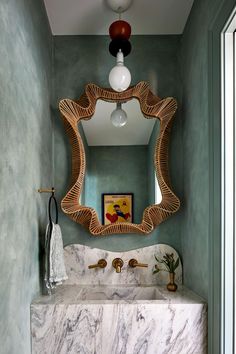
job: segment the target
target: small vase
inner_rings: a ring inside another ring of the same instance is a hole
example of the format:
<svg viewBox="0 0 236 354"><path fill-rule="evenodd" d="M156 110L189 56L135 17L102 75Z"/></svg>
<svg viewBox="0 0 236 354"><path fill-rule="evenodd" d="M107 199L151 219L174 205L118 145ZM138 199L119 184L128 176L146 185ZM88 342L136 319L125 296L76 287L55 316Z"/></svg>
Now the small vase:
<svg viewBox="0 0 236 354"><path fill-rule="evenodd" d="M176 285L174 281L175 279L175 273L169 273L169 278L170 282L167 284L167 289L170 291L175 292L177 289L177 283Z"/></svg>

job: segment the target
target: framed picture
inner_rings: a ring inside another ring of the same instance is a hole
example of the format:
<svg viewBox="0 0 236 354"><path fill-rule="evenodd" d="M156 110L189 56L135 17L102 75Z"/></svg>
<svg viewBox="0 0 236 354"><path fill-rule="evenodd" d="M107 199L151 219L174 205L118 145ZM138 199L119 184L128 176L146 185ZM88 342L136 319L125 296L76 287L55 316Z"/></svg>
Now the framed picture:
<svg viewBox="0 0 236 354"><path fill-rule="evenodd" d="M103 225L114 224L112 223L121 222L133 222L133 193L115 193L111 194L103 193L102 196L102 221Z"/></svg>

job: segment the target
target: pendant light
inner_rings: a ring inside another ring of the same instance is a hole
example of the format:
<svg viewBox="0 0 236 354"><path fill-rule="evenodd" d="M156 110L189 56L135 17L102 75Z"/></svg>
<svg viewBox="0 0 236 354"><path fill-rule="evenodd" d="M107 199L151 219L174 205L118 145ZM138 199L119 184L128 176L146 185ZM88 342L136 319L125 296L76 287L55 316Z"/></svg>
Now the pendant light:
<svg viewBox="0 0 236 354"><path fill-rule="evenodd" d="M128 9L131 4L132 0L107 0L109 7L115 12L119 13L119 19L111 24L109 28L109 32L111 39L109 46L109 51L112 56L116 57L116 66L112 68L109 74L109 83L112 89L117 92L122 92L128 89L130 85L131 81L131 74L128 68L124 64L124 57L131 53L131 44L129 40L131 33L131 27L129 23L125 21L121 20L121 14ZM127 122L127 116L126 112L122 108L121 103L117 103L117 107L112 113L110 118L112 123L115 127L120 127L124 126Z"/></svg>
<svg viewBox="0 0 236 354"><path fill-rule="evenodd" d="M109 32L111 39L109 46L109 51L112 56L116 57L116 66L112 68L109 74L109 83L111 87L114 91L121 92L126 90L130 86L131 80L131 75L129 70L124 64L124 57L131 53L131 44L129 40L131 33L131 27L129 23L121 19L121 13L127 10L130 5L132 1L130 0L107 0L108 4L113 11L119 13L119 20L115 21L111 24L109 28Z"/></svg>
<svg viewBox="0 0 236 354"><path fill-rule="evenodd" d="M126 112L122 109L122 106L120 102L118 102L117 105L116 109L111 113L111 117L110 117L112 124L116 127L123 127L127 122L127 116Z"/></svg>
<svg viewBox="0 0 236 354"><path fill-rule="evenodd" d="M124 57L122 52L120 48L117 54L117 62L116 66L112 68L109 74L109 82L112 89L118 92L120 92L124 91L129 87L131 80L131 75L129 69L125 66L124 65Z"/></svg>

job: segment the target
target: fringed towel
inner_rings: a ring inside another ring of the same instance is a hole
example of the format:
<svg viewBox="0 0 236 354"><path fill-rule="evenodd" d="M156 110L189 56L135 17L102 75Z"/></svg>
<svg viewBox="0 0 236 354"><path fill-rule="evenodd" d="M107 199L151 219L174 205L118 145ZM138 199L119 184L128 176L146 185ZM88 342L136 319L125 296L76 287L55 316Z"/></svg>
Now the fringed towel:
<svg viewBox="0 0 236 354"><path fill-rule="evenodd" d="M48 208L49 220L49 224L47 225L45 239L45 253L46 257L45 262L45 283L48 290L49 294L51 294L51 289L62 283L62 281L68 279L66 272L64 261L63 244L62 236L60 227L58 224L58 209L56 200L54 196L54 191L49 200ZM51 216L51 203L52 199L54 201L56 212L56 223L53 222Z"/></svg>
<svg viewBox="0 0 236 354"><path fill-rule="evenodd" d="M64 261L63 247L63 243L60 225L52 223L52 228L49 223L47 226L46 235L46 241L48 253L47 258L46 277L47 287L53 288L60 284L65 280L68 279L66 272Z"/></svg>

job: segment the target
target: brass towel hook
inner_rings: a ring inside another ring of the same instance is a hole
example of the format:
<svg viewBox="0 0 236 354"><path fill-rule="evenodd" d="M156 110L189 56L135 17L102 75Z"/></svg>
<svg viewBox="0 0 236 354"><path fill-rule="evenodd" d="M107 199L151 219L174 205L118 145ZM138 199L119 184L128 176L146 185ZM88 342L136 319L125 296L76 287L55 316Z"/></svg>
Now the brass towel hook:
<svg viewBox="0 0 236 354"><path fill-rule="evenodd" d="M53 186L51 189L47 189L41 188L43 189L38 189L38 192L41 193L55 193L55 189Z"/></svg>

